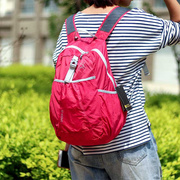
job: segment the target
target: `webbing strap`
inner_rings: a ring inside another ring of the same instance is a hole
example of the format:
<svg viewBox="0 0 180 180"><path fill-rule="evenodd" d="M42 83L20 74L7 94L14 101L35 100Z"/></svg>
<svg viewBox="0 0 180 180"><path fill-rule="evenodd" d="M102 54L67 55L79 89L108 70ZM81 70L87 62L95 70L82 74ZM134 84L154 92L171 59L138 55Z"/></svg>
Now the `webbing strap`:
<svg viewBox="0 0 180 180"><path fill-rule="evenodd" d="M69 43L75 39L75 37L76 37L80 38L79 34L76 28L74 20L75 16L75 14L72 15L66 19L65 23L66 25L67 37L68 43Z"/></svg>
<svg viewBox="0 0 180 180"><path fill-rule="evenodd" d="M66 25L67 35L71 34L71 33L76 31L74 23L74 15L72 15L66 19Z"/></svg>
<svg viewBox="0 0 180 180"><path fill-rule="evenodd" d="M121 18L130 10L129 8L121 7L115 7L108 13L95 35L98 38L105 39L103 40L107 39L107 38L114 28ZM76 37L80 38L79 33L77 31L74 21L75 15L72 15L66 19L66 27L68 42L70 42Z"/></svg>
<svg viewBox="0 0 180 180"><path fill-rule="evenodd" d="M130 9L129 8L121 7L115 7L114 9L110 11L102 23L97 32L95 36L98 38L105 39L103 40L107 39L107 38L112 31L115 27L117 24L128 11L130 11Z"/></svg>

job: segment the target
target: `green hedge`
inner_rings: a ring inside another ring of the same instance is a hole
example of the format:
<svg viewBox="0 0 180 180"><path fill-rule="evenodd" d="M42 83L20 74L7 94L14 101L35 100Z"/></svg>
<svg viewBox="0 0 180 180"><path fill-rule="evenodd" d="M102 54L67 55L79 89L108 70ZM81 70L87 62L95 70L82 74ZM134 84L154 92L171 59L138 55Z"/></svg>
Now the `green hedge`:
<svg viewBox="0 0 180 180"><path fill-rule="evenodd" d="M10 66L6 68L0 68L0 90L4 91L15 90L19 93L22 94L27 93L30 91L28 90L33 90L41 94L49 94L51 90L51 86L53 79L54 69L53 67L33 66L31 67L27 66L13 65L15 66Z"/></svg>
<svg viewBox="0 0 180 180"><path fill-rule="evenodd" d="M5 180L23 179L50 180L55 180L59 179L66 180L70 180L70 174L68 170L57 168L57 162L58 150L64 147L65 144L57 139L49 119L49 101L54 72L53 67L45 67L39 66L27 67L19 65L2 68L0 68L0 115L1 119L0 132L0 179ZM146 110L152 125L152 130L156 138L158 146L158 151L162 165L164 179L169 180L178 179L180 180L180 112L180 99L178 96L165 94L149 95L147 94Z"/></svg>
<svg viewBox="0 0 180 180"><path fill-rule="evenodd" d="M1 119L0 132L0 180L8 179L6 180L25 179L34 179L38 180L45 179L55 180L59 179L66 180L70 179L70 175L68 171L63 169L57 168L57 162L58 150L64 147L65 144L59 141L56 137L49 119L49 101L54 71L54 69L50 67L43 67L39 66L35 67L11 66L13 67L0 68L0 115Z"/></svg>
<svg viewBox="0 0 180 180"><path fill-rule="evenodd" d="M152 125L152 130L156 139L158 147L158 151L160 158L162 166L163 174L164 179L168 180L172 180L176 179L180 180L180 96L173 95L167 94L156 94L152 96L147 95L146 110L147 113Z"/></svg>

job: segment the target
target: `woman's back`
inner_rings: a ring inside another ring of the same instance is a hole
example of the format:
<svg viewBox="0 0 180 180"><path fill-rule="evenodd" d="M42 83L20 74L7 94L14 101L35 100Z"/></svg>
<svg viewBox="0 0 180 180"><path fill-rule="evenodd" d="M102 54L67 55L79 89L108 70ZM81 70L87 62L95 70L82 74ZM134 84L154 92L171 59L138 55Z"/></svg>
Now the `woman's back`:
<svg viewBox="0 0 180 180"><path fill-rule="evenodd" d="M138 9L133 9L125 15L116 26L112 32L107 40L107 46L108 54L112 71L117 83L123 85L127 95L133 108L132 110L128 112L127 120L125 125L121 131L120 135L107 145L102 146L95 146L96 151L103 153L112 151L121 150L128 147L128 148L142 144L150 139L148 129L149 121L144 110L144 106L145 100L141 79L141 72L144 65L147 56L163 47L167 44L173 41L172 37L177 38L175 33L171 36L167 36L168 32L170 32L172 28L177 28L177 25L167 21L164 21ZM106 17L107 13L99 14L93 14L78 12L75 17L75 24L77 29L81 29L89 31L91 33L95 34L105 17ZM61 34L59 41L58 40L57 48L54 55L55 60L60 51L64 49L67 44L67 37L66 30L64 24ZM83 147L83 152L89 154L93 153L93 148L91 145L91 152L88 147ZM88 33L83 33L80 31L79 33L81 37L88 37ZM166 22L166 33L164 30L164 26Z"/></svg>
<svg viewBox="0 0 180 180"><path fill-rule="evenodd" d="M88 146L84 147L76 146L70 146L68 152L71 173L72 179L143 179L161 179L161 167L158 155L155 141L150 128L150 123L144 109L145 99L141 79L141 72L145 64L147 55L155 52L168 45L173 45L180 42L180 24L174 22L180 22L180 5L177 0L164 0L170 13L171 21L163 20L138 9L133 9L126 14L119 22L110 35L107 40L107 47L109 59L112 71L118 85L122 84L130 101L132 108L128 113L125 125L117 137L109 143L96 146ZM83 11L76 14L75 19L75 24L77 29L83 29L95 34L107 14L115 5L120 4L124 6L128 6L132 0L84 0L88 3L89 7ZM64 25L60 34L53 57L55 66L59 53L67 46L67 37L66 30ZM88 34L79 32L81 37L88 37ZM68 144L65 149L68 150Z"/></svg>

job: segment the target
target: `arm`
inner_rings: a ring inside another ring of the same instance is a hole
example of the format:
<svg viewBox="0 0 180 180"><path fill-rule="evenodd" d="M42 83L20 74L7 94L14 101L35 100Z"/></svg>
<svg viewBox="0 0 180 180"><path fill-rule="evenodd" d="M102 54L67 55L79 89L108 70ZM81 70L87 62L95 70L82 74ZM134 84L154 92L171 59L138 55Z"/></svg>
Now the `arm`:
<svg viewBox="0 0 180 180"><path fill-rule="evenodd" d="M175 22L180 22L180 5L177 0L164 0L165 3L169 11L170 17L171 20Z"/></svg>
<svg viewBox="0 0 180 180"><path fill-rule="evenodd" d="M60 53L64 49L66 45L64 44L67 44L67 37L66 40L65 40L66 34L66 32L65 23L64 23L61 31L58 38L57 42L56 47L53 54L53 62L55 67L56 67L57 59ZM66 42L62 43L62 41L64 41Z"/></svg>

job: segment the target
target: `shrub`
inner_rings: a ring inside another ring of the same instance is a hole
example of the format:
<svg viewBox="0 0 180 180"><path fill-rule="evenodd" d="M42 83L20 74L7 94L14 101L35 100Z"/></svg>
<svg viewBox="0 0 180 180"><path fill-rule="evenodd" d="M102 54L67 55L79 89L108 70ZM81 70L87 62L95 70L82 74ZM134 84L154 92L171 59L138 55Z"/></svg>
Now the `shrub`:
<svg viewBox="0 0 180 180"><path fill-rule="evenodd" d="M26 66L15 65L11 66L3 68L0 69L0 90L3 91L7 91L15 89L18 93L22 94L26 93L30 90L33 90L41 94L50 94L51 90L51 86L53 79L54 72L54 68L53 67L33 66L32 67Z"/></svg>
<svg viewBox="0 0 180 180"><path fill-rule="evenodd" d="M49 101L54 72L53 67L46 67L38 66L28 67L16 65L4 68L0 68L0 115L1 119L0 134L0 179L5 180L9 180L20 179L29 180L33 179L38 180L70 180L70 174L68 170L57 168L57 158L59 149L63 149L65 144L57 139L49 119ZM175 95L163 94L159 94L149 95L148 93L146 97L147 101L145 108L152 125L152 130L156 138L158 147L158 151L162 165L163 173L163 179L167 180L180 179L180 114L180 97Z"/></svg>
<svg viewBox="0 0 180 180"><path fill-rule="evenodd" d="M147 95L146 111L151 122L152 128L152 130L156 139L158 147L158 151L162 166L163 174L163 179L169 180L176 179L180 178L180 150L179 152L180 146L180 136L179 131L180 133L180 97L175 95L165 94L155 94L151 96Z"/></svg>
<svg viewBox="0 0 180 180"><path fill-rule="evenodd" d="M7 83L1 84L0 95L0 115L1 119L0 134L0 179L4 180L5 179L11 180L12 179L46 179L55 180L59 179L66 180L70 179L70 175L68 171L63 169L57 168L57 163L58 150L64 147L64 143L59 141L56 137L49 119L49 114L48 110L51 84L53 76L53 69L45 67L32 67L12 66L14 67L0 68L1 80ZM33 82L32 87L28 84ZM44 87L48 87L45 90Z"/></svg>

